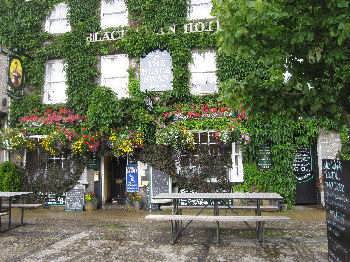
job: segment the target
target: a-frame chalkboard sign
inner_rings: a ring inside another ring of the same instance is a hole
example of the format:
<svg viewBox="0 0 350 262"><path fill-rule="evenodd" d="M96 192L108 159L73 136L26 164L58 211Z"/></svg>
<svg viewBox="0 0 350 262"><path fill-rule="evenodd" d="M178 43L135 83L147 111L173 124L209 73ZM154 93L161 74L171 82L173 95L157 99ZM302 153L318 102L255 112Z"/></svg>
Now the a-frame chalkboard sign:
<svg viewBox="0 0 350 262"><path fill-rule="evenodd" d="M325 200L327 215L327 227L328 245L329 261L333 261L350 262L350 161L332 160L326 159L322 161L322 169L324 180Z"/></svg>

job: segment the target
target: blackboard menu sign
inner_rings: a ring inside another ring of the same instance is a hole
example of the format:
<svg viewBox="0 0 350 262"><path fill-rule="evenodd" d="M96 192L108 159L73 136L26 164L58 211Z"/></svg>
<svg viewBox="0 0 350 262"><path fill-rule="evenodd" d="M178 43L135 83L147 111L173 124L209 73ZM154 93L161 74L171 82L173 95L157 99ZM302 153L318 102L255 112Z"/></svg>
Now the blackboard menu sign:
<svg viewBox="0 0 350 262"><path fill-rule="evenodd" d="M266 170L272 168L272 163L271 150L270 146L266 145L264 145L260 147L258 151L258 162L257 164L259 169L264 170Z"/></svg>
<svg viewBox="0 0 350 262"><path fill-rule="evenodd" d="M350 262L350 161L331 160L325 159L322 163L322 169L324 180L325 196L325 200L327 215L327 227L328 245L329 261Z"/></svg>
<svg viewBox="0 0 350 262"><path fill-rule="evenodd" d="M293 170L296 177L298 183L304 183L309 181L313 179L312 167L312 163L311 148L303 147L304 148L299 148L296 153L295 156L293 164Z"/></svg>
<svg viewBox="0 0 350 262"><path fill-rule="evenodd" d="M84 190L82 189L73 189L66 193L65 210L66 211L83 211L84 203Z"/></svg>
<svg viewBox="0 0 350 262"><path fill-rule="evenodd" d="M45 200L44 198L45 203L44 205L45 207L56 206L65 206L65 201L66 195L65 193L61 194L52 193L49 193L45 194Z"/></svg>

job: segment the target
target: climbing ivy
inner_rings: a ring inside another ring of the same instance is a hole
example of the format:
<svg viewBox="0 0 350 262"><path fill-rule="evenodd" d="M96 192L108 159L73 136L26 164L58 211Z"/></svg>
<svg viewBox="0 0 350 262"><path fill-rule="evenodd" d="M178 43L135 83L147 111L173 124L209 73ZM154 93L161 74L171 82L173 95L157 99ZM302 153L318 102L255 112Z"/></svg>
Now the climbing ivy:
<svg viewBox="0 0 350 262"><path fill-rule="evenodd" d="M87 43L86 38L89 33L100 31L100 1L92 0L66 0L69 7L69 20L73 31L59 35L51 35L44 32L43 27L45 19L60 0L32 1L20 1L2 0L0 6L0 42L21 56L24 62L27 77L25 96L11 102L10 113L11 125L15 126L19 118L34 111L44 111L46 106L41 103L41 97L45 76L45 62L49 59L65 59L66 65L68 106L77 113L87 116L87 126L92 132L99 131L106 132L112 128L122 127L145 132L146 141L150 144L154 143L155 128L165 124L161 119L162 113L174 110L180 102L183 107L190 107L195 104L203 104L216 106L217 102L223 100L229 103L233 95L232 86L246 79L256 79L256 76L263 81L270 76L263 65L252 58L239 58L225 55L218 51L217 60L217 74L221 84L218 95L195 97L189 93L189 84L190 74L188 66L191 61L191 50L217 49L216 34L206 32L189 34L179 32L175 34L158 34L161 27L177 24L181 27L186 21L188 0L127 0L130 26L124 38L118 41ZM295 180L292 173L292 163L295 151L299 146L313 143L320 129L333 127L321 119L298 119L291 115L281 114L267 116L249 111L250 116L245 125L251 135L251 144L245 148L245 159L250 163L245 166L246 182L237 189L248 190L254 184L259 190L280 192L289 203L293 203L295 188ZM141 57L156 49L166 50L170 52L173 64L173 90L161 93L153 92L145 94L140 91L137 66L130 70L129 85L130 99L116 100L111 90L97 85L99 74L99 56L120 53L127 54L137 65ZM261 172L255 168L257 147L267 143L272 144L273 169L267 172ZM225 120L190 121L187 126L199 129L214 129L227 124ZM144 101L147 97L153 101L153 108L147 108ZM19 91L17 96L22 96Z"/></svg>

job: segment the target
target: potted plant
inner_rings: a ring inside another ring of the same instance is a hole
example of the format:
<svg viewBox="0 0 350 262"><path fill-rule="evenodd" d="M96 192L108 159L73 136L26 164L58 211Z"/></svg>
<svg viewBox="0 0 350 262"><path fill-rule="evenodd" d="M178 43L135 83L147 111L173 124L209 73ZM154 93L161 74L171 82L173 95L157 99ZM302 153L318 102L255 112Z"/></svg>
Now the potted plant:
<svg viewBox="0 0 350 262"><path fill-rule="evenodd" d="M96 210L97 208L98 200L95 194L96 193L90 192L85 194L85 210L88 211Z"/></svg>
<svg viewBox="0 0 350 262"><path fill-rule="evenodd" d="M136 210L142 209L140 208L142 207L141 204L142 199L141 196L139 194L135 193L133 201L133 205Z"/></svg>
<svg viewBox="0 0 350 262"><path fill-rule="evenodd" d="M142 200L141 196L137 193L129 193L128 196L128 201L136 210L141 209L141 202Z"/></svg>

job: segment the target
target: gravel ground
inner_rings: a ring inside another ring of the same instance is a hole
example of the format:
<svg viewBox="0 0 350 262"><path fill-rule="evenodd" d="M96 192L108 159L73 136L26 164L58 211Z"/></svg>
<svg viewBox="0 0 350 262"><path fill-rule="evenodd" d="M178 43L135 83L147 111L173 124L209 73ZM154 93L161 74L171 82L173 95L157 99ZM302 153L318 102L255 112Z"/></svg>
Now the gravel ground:
<svg viewBox="0 0 350 262"><path fill-rule="evenodd" d="M327 261L327 241L324 210L316 208L298 208L281 213L293 219L287 222L266 223L265 243L262 247L256 240L255 233L243 223L229 224L222 225L221 244L217 245L215 241L215 225L196 223L190 226L178 243L174 245L170 245L170 227L168 223L162 223L145 221L144 217L148 212L118 209L112 209L78 213L66 212L60 209L41 209L25 212L25 225L0 234L0 261L36 261L72 261L76 262L91 261L174 261L178 262L187 261L297 261ZM18 214L16 210L14 218L18 220ZM6 219L1 220L6 224ZM1 229L5 229L4 223Z"/></svg>

